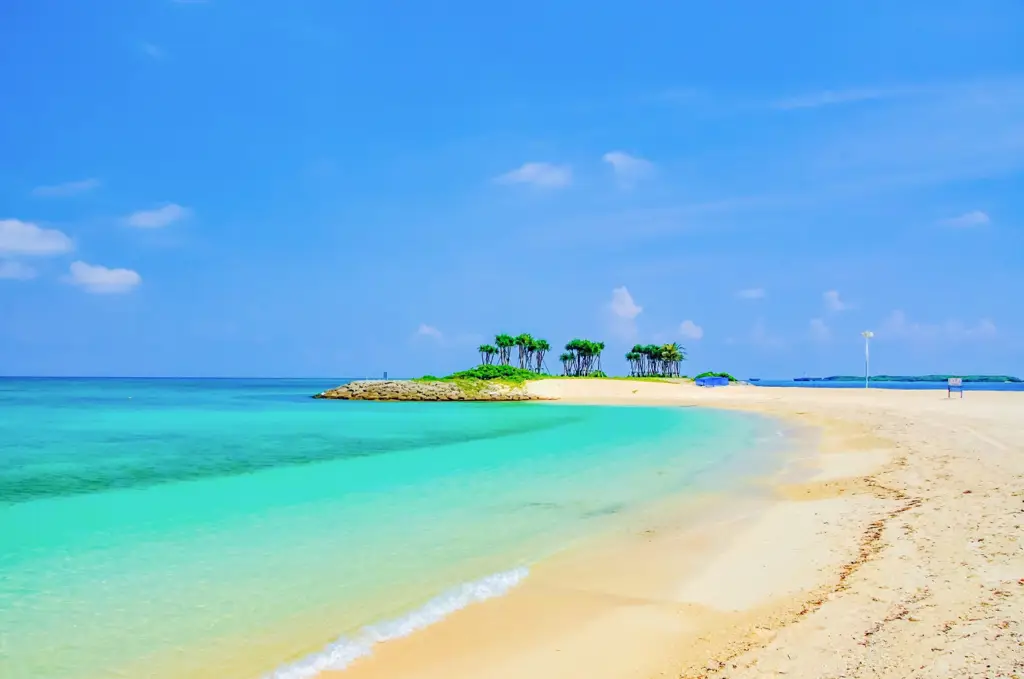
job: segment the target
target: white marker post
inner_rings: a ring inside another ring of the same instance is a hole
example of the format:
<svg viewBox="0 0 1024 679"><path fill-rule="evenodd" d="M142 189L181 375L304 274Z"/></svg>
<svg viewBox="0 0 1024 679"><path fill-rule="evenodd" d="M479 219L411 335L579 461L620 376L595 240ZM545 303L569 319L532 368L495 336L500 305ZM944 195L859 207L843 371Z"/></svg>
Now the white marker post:
<svg viewBox="0 0 1024 679"><path fill-rule="evenodd" d="M869 367L869 341L874 335L873 331L867 330L861 333L865 340L865 389L869 388L869 376L870 372Z"/></svg>

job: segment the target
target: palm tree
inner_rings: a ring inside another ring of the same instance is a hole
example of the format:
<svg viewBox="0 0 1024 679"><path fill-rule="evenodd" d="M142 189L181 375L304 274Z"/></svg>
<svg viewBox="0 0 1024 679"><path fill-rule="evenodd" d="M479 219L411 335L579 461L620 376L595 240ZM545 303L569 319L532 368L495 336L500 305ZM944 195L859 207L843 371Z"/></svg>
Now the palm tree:
<svg viewBox="0 0 1024 679"><path fill-rule="evenodd" d="M532 351L533 339L531 335L527 333L523 333L516 336L513 341L518 350L519 368L526 369L529 363L529 355Z"/></svg>
<svg viewBox="0 0 1024 679"><path fill-rule="evenodd" d="M498 350L499 356L499 363L506 366L510 364L511 350L515 343L515 342L512 336L503 333L496 336L495 339L495 344Z"/></svg>
<svg viewBox="0 0 1024 679"><path fill-rule="evenodd" d="M572 374L572 366L575 359L574 354L568 351L561 354L559 358L563 365L563 373L566 377Z"/></svg>
<svg viewBox="0 0 1024 679"><path fill-rule="evenodd" d="M576 338L567 343L565 347L571 359L571 373L576 376L588 376L595 370L600 370L600 356L605 346L603 342L595 342Z"/></svg>
<svg viewBox="0 0 1024 679"><path fill-rule="evenodd" d="M536 339L533 344L534 356L536 367L536 372L541 374L542 370L543 360L545 355L551 348L547 340L541 339Z"/></svg>
<svg viewBox="0 0 1024 679"><path fill-rule="evenodd" d="M630 365L630 376L640 376L640 362L642 358L642 354L634 348L634 349L626 353L625 357Z"/></svg>
<svg viewBox="0 0 1024 679"><path fill-rule="evenodd" d="M669 365L669 372L671 376L680 377L680 365L682 361L686 359L685 348L674 342L667 344L662 348L665 359Z"/></svg>
<svg viewBox="0 0 1024 679"><path fill-rule="evenodd" d="M479 345L478 350L481 357L481 364L486 365L490 365L493 363L495 355L498 353L498 349L492 345L489 344Z"/></svg>
<svg viewBox="0 0 1024 679"><path fill-rule="evenodd" d="M644 376L646 373L645 359L646 355L644 351L645 347L639 344L635 344L627 355L627 359L631 360L631 364L635 364L635 376ZM633 357L630 359L630 354Z"/></svg>

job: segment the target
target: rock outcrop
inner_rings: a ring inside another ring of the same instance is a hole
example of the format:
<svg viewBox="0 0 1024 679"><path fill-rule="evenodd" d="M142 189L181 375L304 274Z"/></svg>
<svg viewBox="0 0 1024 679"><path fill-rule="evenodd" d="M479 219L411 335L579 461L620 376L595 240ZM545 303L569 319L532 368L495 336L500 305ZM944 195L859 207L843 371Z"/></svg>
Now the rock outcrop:
<svg viewBox="0 0 1024 679"><path fill-rule="evenodd" d="M324 399L383 401L417 401L430 402L453 401L515 401L542 400L538 397L530 394L525 388L481 381L439 381L435 382L403 380L367 380L353 382L316 394L313 398Z"/></svg>

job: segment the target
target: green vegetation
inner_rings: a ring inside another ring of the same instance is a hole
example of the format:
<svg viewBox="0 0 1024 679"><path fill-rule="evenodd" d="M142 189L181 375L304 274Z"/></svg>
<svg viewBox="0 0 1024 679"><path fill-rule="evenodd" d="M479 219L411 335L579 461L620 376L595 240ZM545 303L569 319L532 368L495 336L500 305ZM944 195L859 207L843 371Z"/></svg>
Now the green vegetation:
<svg viewBox="0 0 1024 679"><path fill-rule="evenodd" d="M1021 378L1002 375L949 375L934 374L930 375L910 376L888 375L871 376L870 380L876 382L938 382L945 383L950 377L961 377L963 383L1017 383L1024 382ZM862 376L834 376L822 378L797 378L793 381L862 381L866 378Z"/></svg>
<svg viewBox="0 0 1024 679"><path fill-rule="evenodd" d="M565 352L561 354L559 358L563 365L563 372L564 376L581 377L588 377L605 376L601 369L601 354L605 347L604 342L594 342L589 340L576 338L565 344Z"/></svg>
<svg viewBox="0 0 1024 679"><path fill-rule="evenodd" d="M517 386L528 380L552 377L545 370L545 356L551 349L550 343L543 339L538 339L527 333L512 335L503 333L495 336L493 344L482 344L476 348L480 356L480 365L442 378L429 375L417 379L417 381L454 381L464 388L479 388L481 382L499 381ZM680 378L680 363L686 359L685 349L675 342L662 345L637 345L626 355L631 367L630 377L616 379L636 379L667 382L669 378ZM567 343L559 359L562 364L562 376L578 378L608 378L601 366L601 358L605 343L576 338ZM512 366L512 348L516 349L518 366Z"/></svg>
<svg viewBox="0 0 1024 679"><path fill-rule="evenodd" d="M551 347L547 340L541 339L533 340L532 348L536 372L541 373L543 365L543 361L546 354L551 348Z"/></svg>
<svg viewBox="0 0 1024 679"><path fill-rule="evenodd" d="M481 359L481 365L492 365L495 357L500 351L494 346L489 344L479 345L478 349Z"/></svg>
<svg viewBox="0 0 1024 679"><path fill-rule="evenodd" d="M511 350L514 345L514 341L513 337L507 334L500 334L495 337L495 344L498 350L499 364L506 366L510 364Z"/></svg>
<svg viewBox="0 0 1024 679"><path fill-rule="evenodd" d="M685 349L676 343L660 345L635 345L625 356L630 364L631 376L644 377L679 377L681 362L686 359Z"/></svg>
<svg viewBox="0 0 1024 679"><path fill-rule="evenodd" d="M445 379L452 380L497 380L513 382L521 382L537 378L537 374L532 370L520 368L508 365L481 365L474 368L454 373Z"/></svg>
<svg viewBox="0 0 1024 679"><path fill-rule="evenodd" d="M728 373L724 372L717 372L709 371L697 375L693 378L694 380L707 377L722 377L727 378L731 382L738 382L737 378Z"/></svg>

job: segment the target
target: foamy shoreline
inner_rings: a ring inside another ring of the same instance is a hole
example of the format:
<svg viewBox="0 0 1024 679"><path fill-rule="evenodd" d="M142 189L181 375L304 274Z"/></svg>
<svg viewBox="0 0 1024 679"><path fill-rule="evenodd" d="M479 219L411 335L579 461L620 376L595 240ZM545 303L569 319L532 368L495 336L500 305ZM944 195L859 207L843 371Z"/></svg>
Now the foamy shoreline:
<svg viewBox="0 0 1024 679"><path fill-rule="evenodd" d="M407 637L381 645L342 673L325 672L322 676L367 677L649 677L757 677L785 672L787 676L948 675L954 668L971 676L998 676L1020 670L1024 650L1020 627L1024 612L1024 551L1017 540L1024 507L1013 491L1024 487L1024 462L1019 441L1024 422L1024 394L978 392L947 402L944 392L735 387L707 390L685 385L609 380L545 380L529 385L535 395L569 402L650 405L697 405L753 411L823 428L817 475L807 483L778 486L776 500L762 512L728 524L641 529L601 554L571 555L542 566L507 596L475 604ZM970 591L941 596L935 577L953 584L974 581ZM985 633L955 637L960 624ZM946 648L951 643L966 655L954 659Z"/></svg>

